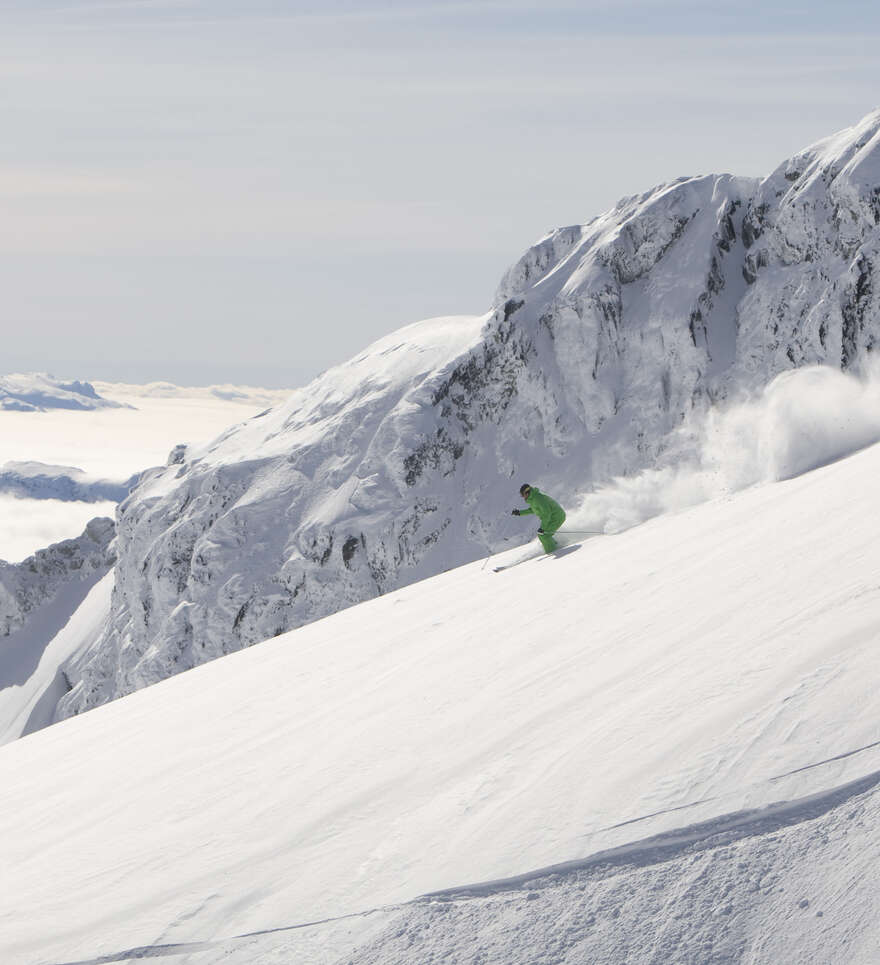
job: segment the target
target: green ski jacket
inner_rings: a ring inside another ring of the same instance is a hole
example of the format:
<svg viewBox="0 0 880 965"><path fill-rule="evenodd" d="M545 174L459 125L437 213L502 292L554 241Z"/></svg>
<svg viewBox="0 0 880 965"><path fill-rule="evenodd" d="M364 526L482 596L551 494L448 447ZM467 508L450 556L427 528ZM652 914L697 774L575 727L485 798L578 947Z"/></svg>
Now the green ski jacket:
<svg viewBox="0 0 880 965"><path fill-rule="evenodd" d="M566 518L565 513L561 506L551 498L532 485L527 501L529 508L520 511L520 516L534 514L539 518L543 530L548 533L554 532L562 525Z"/></svg>

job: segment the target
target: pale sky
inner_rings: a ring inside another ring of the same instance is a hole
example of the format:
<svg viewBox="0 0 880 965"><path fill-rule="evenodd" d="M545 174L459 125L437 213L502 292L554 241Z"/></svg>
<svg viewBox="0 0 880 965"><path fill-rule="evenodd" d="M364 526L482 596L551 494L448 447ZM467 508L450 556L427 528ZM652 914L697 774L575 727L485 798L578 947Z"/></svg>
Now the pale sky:
<svg viewBox="0 0 880 965"><path fill-rule="evenodd" d="M195 384L224 381L284 387L300 383L401 325L432 315L485 312L504 269L550 227L587 221L619 199L680 175L721 172L762 176L805 145L854 123L880 104L880 12L874 0L840 0L833 4L702 0L429 2L422 0L0 0L0 323L3 372L41 370L68 377Z"/></svg>

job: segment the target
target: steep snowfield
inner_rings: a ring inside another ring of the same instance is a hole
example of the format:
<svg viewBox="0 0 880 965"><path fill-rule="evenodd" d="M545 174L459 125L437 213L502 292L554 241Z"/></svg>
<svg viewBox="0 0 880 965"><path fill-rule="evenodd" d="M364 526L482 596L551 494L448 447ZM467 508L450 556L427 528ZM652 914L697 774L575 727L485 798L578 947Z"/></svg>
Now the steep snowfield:
<svg viewBox="0 0 880 965"><path fill-rule="evenodd" d="M0 745L53 722L58 701L71 688L62 668L65 663L93 643L107 616L113 577L115 526L110 518L93 518L80 537L51 545L14 566L0 561ZM91 592L99 582L102 588L100 594Z"/></svg>
<svg viewBox="0 0 880 965"><path fill-rule="evenodd" d="M20 564L10 565L0 560L0 640L21 626L34 615L41 605L67 583L83 579L93 574L103 575L112 565L115 559L112 545L116 531L112 519L99 517L91 520L79 537L54 544L37 552Z"/></svg>
<svg viewBox="0 0 880 965"><path fill-rule="evenodd" d="M0 749L5 896L0 917L0 958L9 963L106 962L153 956L186 963L539 963L875 963L880 945L880 888L877 883L880 742L877 635L880 625L880 517L875 510L880 446L811 472L661 517L616 536L602 536L496 574L480 561L388 594L46 729Z"/></svg>
<svg viewBox="0 0 880 965"><path fill-rule="evenodd" d="M69 625L90 627L80 646L74 644L69 626L58 640L52 638L68 621L97 577L103 575L113 562L105 552L113 527L96 554L85 546L90 540L79 536L94 517L115 515L116 503L127 495L139 471L165 461L173 447L177 459L186 448L178 443L204 443L226 428L290 393L237 386L182 388L165 383L136 386L96 383L101 394L111 394L120 407L92 411L56 410L19 412L0 410L0 744L51 722L57 702L69 689L62 666L86 649L106 621L112 578L102 588L100 620L92 605ZM74 467L34 461L34 455L55 462L66 457L92 469L87 472ZM39 618L22 627L23 619L33 617L40 608ZM69 580L69 585L59 594L60 581Z"/></svg>
<svg viewBox="0 0 880 965"><path fill-rule="evenodd" d="M81 579L72 579L38 608L24 626L0 641L0 745L47 726L53 722L57 703L70 687L62 667L83 652L95 641L108 613L114 574L98 570L87 574Z"/></svg>
<svg viewBox="0 0 880 965"><path fill-rule="evenodd" d="M119 525L131 553L138 546L140 578L131 573L131 562L118 569L114 595L114 619L87 664L77 670L74 689L62 703L65 714L96 704L185 668L283 631L291 620L303 622L377 594L377 581L391 584L403 554L415 575L427 537L418 528L425 517L436 518L438 506L422 500L405 515L399 515L398 489L407 485L387 456L399 440L421 431L434 433L430 396L448 375L449 363L478 343L488 316L436 318L408 326L374 343L356 358L325 373L307 388L293 393L287 403L228 430L210 445L181 452L166 468L142 475L136 494L120 506ZM191 564L204 570L195 578L207 598L195 605L178 606ZM399 543L371 556L365 533L375 534L378 546L389 531L399 533ZM433 463L445 460L443 434L425 458ZM144 648L145 631L161 628L162 644ZM335 534L331 526L336 519L352 518L356 527ZM233 549L236 562L232 570L216 571L214 559L226 560ZM333 558L327 574L313 574L314 563ZM205 512L214 522L206 543L201 539Z"/></svg>
<svg viewBox="0 0 880 965"><path fill-rule="evenodd" d="M74 714L191 667L507 546L524 530L501 509L526 479L552 492L565 504L622 473L676 465L682 425L705 418L712 405L762 391L780 373L815 364L857 371L880 337L880 110L846 131L800 152L763 180L717 175L683 178L627 199L589 223L553 230L507 271L490 312L481 318L432 320L403 329L293 394L285 404L180 457L140 485L119 511L119 567L108 629L76 676L61 712Z"/></svg>

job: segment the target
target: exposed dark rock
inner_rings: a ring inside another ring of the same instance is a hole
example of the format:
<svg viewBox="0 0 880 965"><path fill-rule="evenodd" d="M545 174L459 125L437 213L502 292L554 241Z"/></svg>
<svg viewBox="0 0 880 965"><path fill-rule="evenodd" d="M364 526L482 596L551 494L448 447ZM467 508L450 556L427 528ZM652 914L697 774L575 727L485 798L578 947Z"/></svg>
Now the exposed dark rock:
<svg viewBox="0 0 880 965"><path fill-rule="evenodd" d="M356 537L349 537L344 543L342 547L342 556L344 565L349 569L351 561L362 542Z"/></svg>
<svg viewBox="0 0 880 965"><path fill-rule="evenodd" d="M763 234L765 226L764 220L768 210L768 205L765 203L761 203L753 207L750 205L743 220L742 231L743 243L747 249L751 247L758 238Z"/></svg>
<svg viewBox="0 0 880 965"><path fill-rule="evenodd" d="M866 256L862 254L857 261L856 268L858 275L854 285L849 290L847 298L841 307L842 323L841 368L845 370L851 367L857 358L860 337L865 327L866 315L873 292L873 265Z"/></svg>

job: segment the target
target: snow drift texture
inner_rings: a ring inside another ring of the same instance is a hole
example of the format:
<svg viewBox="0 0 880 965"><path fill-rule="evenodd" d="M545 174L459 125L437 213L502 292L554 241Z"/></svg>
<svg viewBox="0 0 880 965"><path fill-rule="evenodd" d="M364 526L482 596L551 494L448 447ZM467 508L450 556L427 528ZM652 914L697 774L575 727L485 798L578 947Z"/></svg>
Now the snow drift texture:
<svg viewBox="0 0 880 965"><path fill-rule="evenodd" d="M176 452L167 467L147 475L118 513L119 559L110 620L101 640L85 661L67 672L76 685L61 705L62 714L75 713L198 664L465 561L524 537L523 522L509 517L519 484L528 479L568 504L592 484L652 466L680 442L681 426L719 402L758 392L785 370L817 364L851 372L875 346L880 332L880 111L855 127L802 151L762 181L723 175L681 179L622 202L588 224L555 230L533 247L504 275L492 311L482 317L432 320L402 329L293 394L287 402L230 431L201 451Z"/></svg>
<svg viewBox="0 0 880 965"><path fill-rule="evenodd" d="M5 965L152 961L156 965L803 965L876 965L880 960L880 689L876 686L880 599L876 563L880 532L876 501L880 445L813 472L661 517L614 537L590 539L562 556L533 560L497 575L477 562L358 605L286 635L203 666L0 748L2 876L9 899L0 903L0 961ZM74 633L88 646L88 626ZM528 553L515 547L501 561Z"/></svg>

